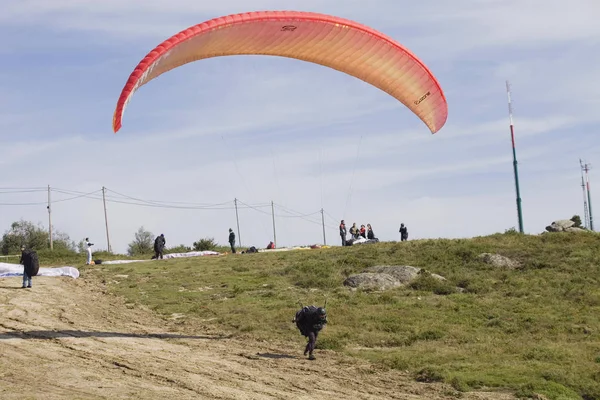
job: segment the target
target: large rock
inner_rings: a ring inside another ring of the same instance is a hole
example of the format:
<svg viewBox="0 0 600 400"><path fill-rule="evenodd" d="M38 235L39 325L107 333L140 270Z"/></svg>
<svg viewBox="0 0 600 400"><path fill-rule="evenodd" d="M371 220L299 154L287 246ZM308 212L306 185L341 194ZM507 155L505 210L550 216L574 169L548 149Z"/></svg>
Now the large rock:
<svg viewBox="0 0 600 400"><path fill-rule="evenodd" d="M477 257L483 262L492 265L496 267L513 269L519 267L520 263L507 257L497 254L486 253L482 253Z"/></svg>
<svg viewBox="0 0 600 400"><path fill-rule="evenodd" d="M367 268L364 272L380 274L387 274L392 276L402 284L406 284L417 277L420 269L415 267L409 266L372 266L374 267Z"/></svg>
<svg viewBox="0 0 600 400"><path fill-rule="evenodd" d="M343 284L354 288L377 290L382 290L380 291L388 290L401 285L401 283L394 277L388 274L382 273L372 273L365 272L348 277Z"/></svg>
<svg viewBox="0 0 600 400"><path fill-rule="evenodd" d="M361 273L348 277L343 284L354 288L381 290L388 290L400 286L405 285L416 279L421 273L429 273L425 270L410 266L373 266L365 270ZM441 280L447 279L437 274L430 274L435 278Z"/></svg>
<svg viewBox="0 0 600 400"><path fill-rule="evenodd" d="M585 232L586 230L581 228L575 227L570 227L565 229L565 232Z"/></svg>
<svg viewBox="0 0 600 400"><path fill-rule="evenodd" d="M575 222L571 220L560 220L552 222L552 224L546 227L546 230L550 232L562 232L569 228L573 227L574 224L575 226Z"/></svg>
<svg viewBox="0 0 600 400"><path fill-rule="evenodd" d="M363 272L381 273L390 275L396 278L401 284L406 284L413 280L417 278L418 276L423 270L419 268L411 266L375 266L367 269ZM430 274L434 277L440 280L445 280L445 278L439 275L435 274Z"/></svg>

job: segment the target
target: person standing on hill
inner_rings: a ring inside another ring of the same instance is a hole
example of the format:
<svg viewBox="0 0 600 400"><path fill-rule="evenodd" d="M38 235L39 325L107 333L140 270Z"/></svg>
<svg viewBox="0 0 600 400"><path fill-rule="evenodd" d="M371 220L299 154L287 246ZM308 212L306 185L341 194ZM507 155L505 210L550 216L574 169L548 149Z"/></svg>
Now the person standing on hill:
<svg viewBox="0 0 600 400"><path fill-rule="evenodd" d="M21 248L21 257L19 263L24 266L23 277L23 281L22 288L32 288L32 277L37 275L39 271L39 260L36 252L32 250L26 250L24 244Z"/></svg>
<svg viewBox="0 0 600 400"><path fill-rule="evenodd" d="M165 239L164 234L162 234L156 238L154 244L155 259L163 259L163 252L166 244L166 240Z"/></svg>
<svg viewBox="0 0 600 400"><path fill-rule="evenodd" d="M358 239L359 237L359 231L357 225L356 227L356 223L353 223L353 224L350 229L350 233L352 238L354 239Z"/></svg>
<svg viewBox="0 0 600 400"><path fill-rule="evenodd" d="M344 220L341 220L341 222L339 228L341 238L342 242L342 246L345 246L346 244L346 240L347 232Z"/></svg>
<svg viewBox="0 0 600 400"><path fill-rule="evenodd" d="M231 247L232 253L233 254L237 253L236 252L235 247L235 234L231 228L229 228L229 243Z"/></svg>
<svg viewBox="0 0 600 400"><path fill-rule="evenodd" d="M408 240L408 231L404 224L405 223L401 223L401 227L400 227L399 231L401 235L401 241L405 241Z"/></svg>
<svg viewBox="0 0 600 400"><path fill-rule="evenodd" d="M92 261L92 249L93 243L89 242L86 237L87 248L86 249L87 254L86 265L90 265Z"/></svg>
<svg viewBox="0 0 600 400"><path fill-rule="evenodd" d="M375 236L373 231L372 228L371 223L367 224L367 239L371 240L375 239Z"/></svg>

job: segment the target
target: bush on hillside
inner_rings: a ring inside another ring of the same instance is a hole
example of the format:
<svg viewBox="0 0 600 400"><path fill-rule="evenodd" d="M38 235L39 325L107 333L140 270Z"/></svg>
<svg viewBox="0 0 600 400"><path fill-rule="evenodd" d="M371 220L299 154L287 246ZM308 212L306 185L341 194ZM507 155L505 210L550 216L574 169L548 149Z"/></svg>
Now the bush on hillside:
<svg viewBox="0 0 600 400"><path fill-rule="evenodd" d="M20 248L23 244L28 248L36 251L40 251L45 249L49 249L50 245L49 234L48 230L40 224L36 225L31 222L22 219L12 223L10 228L4 234L0 243L0 251L3 255L16 254L20 253ZM58 250L75 251L76 246L74 242L70 239L68 234L53 229L53 249Z"/></svg>
<svg viewBox="0 0 600 400"><path fill-rule="evenodd" d="M203 238L198 241L193 243L193 249L196 251L209 251L214 250L217 246L218 245L214 238Z"/></svg>
<svg viewBox="0 0 600 400"><path fill-rule="evenodd" d="M154 235L149 231L145 230L142 225L135 234L135 238L130 244L129 242L127 253L131 256L135 256L149 254L153 252L154 242Z"/></svg>

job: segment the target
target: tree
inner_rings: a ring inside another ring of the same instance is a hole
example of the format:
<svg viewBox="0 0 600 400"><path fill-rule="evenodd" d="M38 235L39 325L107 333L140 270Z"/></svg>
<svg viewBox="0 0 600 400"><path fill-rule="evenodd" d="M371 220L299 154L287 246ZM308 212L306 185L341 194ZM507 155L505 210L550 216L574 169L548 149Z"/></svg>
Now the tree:
<svg viewBox="0 0 600 400"><path fill-rule="evenodd" d="M205 239L201 239L197 242L193 242L193 247L195 251L206 251L215 249L217 245L214 238L203 238Z"/></svg>
<svg viewBox="0 0 600 400"><path fill-rule="evenodd" d="M571 219L575 224L574 223L574 227L580 228L582 226L582 222L581 219L579 215L574 215Z"/></svg>
<svg viewBox="0 0 600 400"><path fill-rule="evenodd" d="M86 241L82 239L82 241L81 239L77 245L77 251L82 254L84 254L85 253L88 246L87 247Z"/></svg>
<svg viewBox="0 0 600 400"><path fill-rule="evenodd" d="M36 225L31 222L22 219L11 224L11 228L5 232L0 243L0 252L5 255L18 253L22 244L28 248L38 251L49 248L49 235L48 230L44 228L41 224ZM53 248L58 249L63 249L73 251L75 248L75 243L70 239L68 234L58 231L53 231Z"/></svg>
<svg viewBox="0 0 600 400"><path fill-rule="evenodd" d="M154 241L154 235L149 231L145 230L142 225L135 234L135 240L129 243L127 253L131 256L148 254L152 253L153 249Z"/></svg>
<svg viewBox="0 0 600 400"><path fill-rule="evenodd" d="M186 245L182 244L180 244L180 245L166 249L163 254L178 253L184 253L192 251L192 248Z"/></svg>

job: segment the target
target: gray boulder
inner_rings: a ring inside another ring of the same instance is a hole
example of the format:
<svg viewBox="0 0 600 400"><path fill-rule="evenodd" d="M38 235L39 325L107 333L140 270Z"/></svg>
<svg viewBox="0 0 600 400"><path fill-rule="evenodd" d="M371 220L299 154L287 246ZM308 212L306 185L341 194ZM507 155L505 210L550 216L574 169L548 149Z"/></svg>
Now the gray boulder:
<svg viewBox="0 0 600 400"><path fill-rule="evenodd" d="M388 290L396 287L405 285L416 279L420 274L429 272L420 268L409 266L373 266L365 270L361 273L348 277L343 284L354 288L381 290ZM441 280L447 279L437 274L430 274L435 278Z"/></svg>
<svg viewBox="0 0 600 400"><path fill-rule="evenodd" d="M496 267L514 269L520 267L520 263L507 257L497 254L483 253L478 256L478 259L487 264L492 265Z"/></svg>
<svg viewBox="0 0 600 400"><path fill-rule="evenodd" d="M367 269L363 272L381 274L385 274L389 275L393 277L402 284L408 283L417 277L420 269L415 267L409 266L374 266Z"/></svg>
<svg viewBox="0 0 600 400"><path fill-rule="evenodd" d="M367 269L363 272L380 273L387 274L392 276L397 279L401 284L406 284L417 278L420 273L423 273L423 269L411 266L375 266ZM439 275L435 274L430 274L435 278L441 280L445 280L445 278Z"/></svg>
<svg viewBox="0 0 600 400"><path fill-rule="evenodd" d="M382 273L372 273L365 272L348 277L343 284L348 287L384 291L400 286L401 284L396 278L388 274Z"/></svg>
<svg viewBox="0 0 600 400"><path fill-rule="evenodd" d="M586 230L581 228L575 227L570 227L565 229L565 232L585 232Z"/></svg>
<svg viewBox="0 0 600 400"><path fill-rule="evenodd" d="M574 227L572 226L576 223L574 221L570 220L560 220L552 222L552 224L546 227L546 230L550 232L562 232L569 228Z"/></svg>

